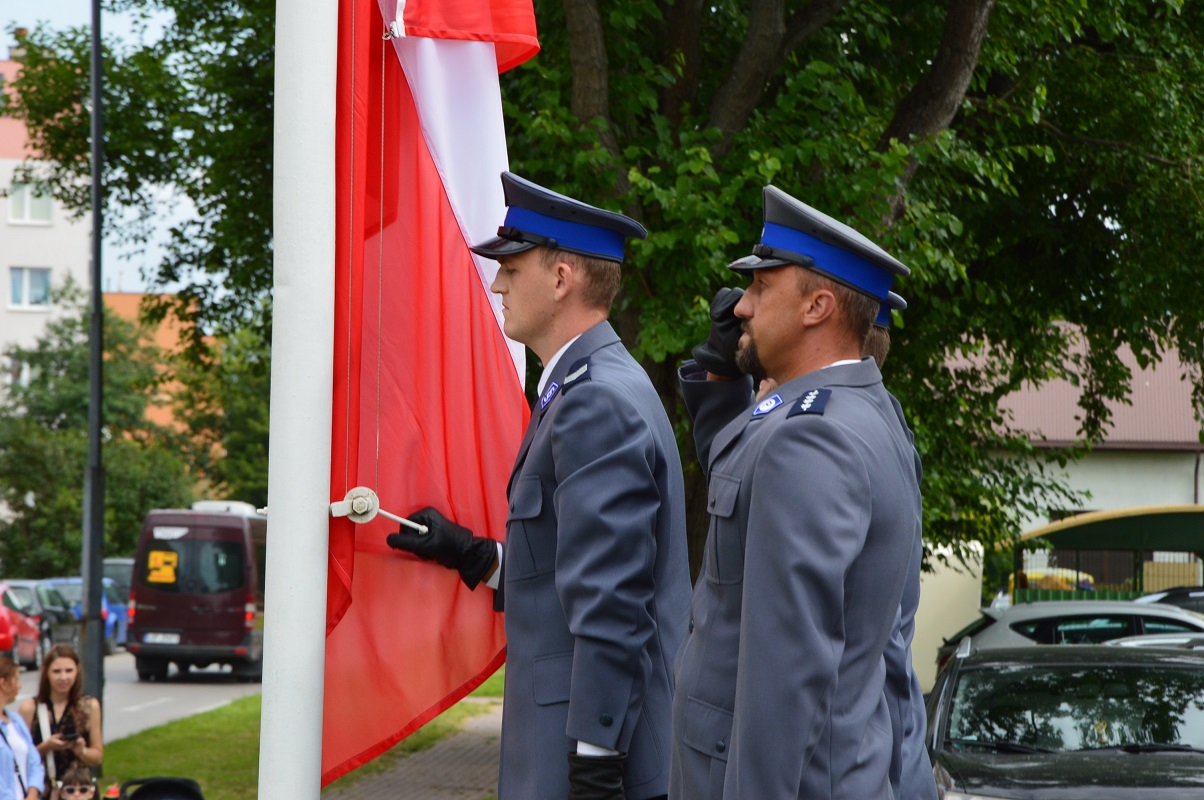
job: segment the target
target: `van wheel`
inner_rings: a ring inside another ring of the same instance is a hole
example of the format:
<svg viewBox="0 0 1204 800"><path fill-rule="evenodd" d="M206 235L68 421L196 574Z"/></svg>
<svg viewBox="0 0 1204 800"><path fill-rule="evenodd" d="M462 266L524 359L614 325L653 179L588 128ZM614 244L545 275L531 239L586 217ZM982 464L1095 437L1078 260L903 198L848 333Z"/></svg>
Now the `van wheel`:
<svg viewBox="0 0 1204 800"><path fill-rule="evenodd" d="M254 662L241 664L235 667L233 674L237 681L248 683L257 683L262 682L263 668L262 658Z"/></svg>
<svg viewBox="0 0 1204 800"><path fill-rule="evenodd" d="M32 668L35 672L40 670L44 661L46 654L51 646L46 636L39 636L35 649L35 660Z"/></svg>
<svg viewBox="0 0 1204 800"><path fill-rule="evenodd" d="M104 644L104 655L112 655L116 653L117 647L115 630L111 635L105 637Z"/></svg>
<svg viewBox="0 0 1204 800"><path fill-rule="evenodd" d="M139 681L143 682L156 681L163 681L167 678L169 666L169 662L163 659L136 657L136 668Z"/></svg>

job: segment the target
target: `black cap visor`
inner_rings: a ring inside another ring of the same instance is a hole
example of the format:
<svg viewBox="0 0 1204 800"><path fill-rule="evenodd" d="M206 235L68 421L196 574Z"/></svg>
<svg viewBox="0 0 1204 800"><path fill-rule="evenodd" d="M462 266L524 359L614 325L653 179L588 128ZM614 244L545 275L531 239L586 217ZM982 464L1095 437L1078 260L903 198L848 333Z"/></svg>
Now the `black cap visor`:
<svg viewBox="0 0 1204 800"><path fill-rule="evenodd" d="M498 230L498 235L482 243L470 246L470 250L478 255L495 260L521 253L539 246L555 249L558 243L553 239L525 232L510 226L501 226Z"/></svg>
<svg viewBox="0 0 1204 800"><path fill-rule="evenodd" d="M470 247L471 252L486 258L496 260L524 252L538 246L532 243L514 241L501 237L494 237L484 242Z"/></svg>
<svg viewBox="0 0 1204 800"><path fill-rule="evenodd" d="M793 265L811 268L814 264L813 259L807 256L758 244L753 247L753 254L729 263L728 268L736 272L746 275L756 269Z"/></svg>

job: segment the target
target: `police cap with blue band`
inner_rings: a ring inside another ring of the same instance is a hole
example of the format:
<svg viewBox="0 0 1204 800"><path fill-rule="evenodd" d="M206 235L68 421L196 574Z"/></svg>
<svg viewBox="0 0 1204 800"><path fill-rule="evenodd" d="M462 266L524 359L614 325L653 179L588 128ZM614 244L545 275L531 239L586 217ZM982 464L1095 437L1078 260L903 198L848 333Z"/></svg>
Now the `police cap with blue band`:
<svg viewBox="0 0 1204 800"><path fill-rule="evenodd" d="M891 316L891 310L897 310L901 311L907 309L907 304L903 297L892 291L888 295L887 299L881 302L878 315L873 324L874 326L885 329L890 328Z"/></svg>
<svg viewBox="0 0 1204 800"><path fill-rule="evenodd" d="M539 246L622 263L626 238L646 238L647 232L639 223L621 214L594 207L545 188L510 172L502 172L501 177L507 209L506 217L496 236L470 248L475 254L495 260L520 253Z"/></svg>
<svg viewBox="0 0 1204 800"><path fill-rule="evenodd" d="M744 274L760 268L796 265L811 269L855 290L885 301L895 277L908 275L910 270L867 238L850 227L809 206L771 185L763 189L764 225L760 243L753 248L754 254L731 263L728 268Z"/></svg>

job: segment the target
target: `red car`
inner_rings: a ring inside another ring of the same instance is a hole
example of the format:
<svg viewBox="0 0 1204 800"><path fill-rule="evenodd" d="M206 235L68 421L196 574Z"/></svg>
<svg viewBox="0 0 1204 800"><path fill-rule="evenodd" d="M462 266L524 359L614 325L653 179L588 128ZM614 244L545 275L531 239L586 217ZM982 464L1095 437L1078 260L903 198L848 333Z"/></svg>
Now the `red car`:
<svg viewBox="0 0 1204 800"><path fill-rule="evenodd" d="M41 666L40 625L24 612L19 600L8 585L0 583L0 654L8 655L16 664L38 670Z"/></svg>

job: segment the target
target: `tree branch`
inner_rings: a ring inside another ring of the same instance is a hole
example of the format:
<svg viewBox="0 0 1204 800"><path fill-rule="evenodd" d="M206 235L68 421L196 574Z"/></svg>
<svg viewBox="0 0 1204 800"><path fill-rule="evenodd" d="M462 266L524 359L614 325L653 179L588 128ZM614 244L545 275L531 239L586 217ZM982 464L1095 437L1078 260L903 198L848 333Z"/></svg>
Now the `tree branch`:
<svg viewBox="0 0 1204 800"><path fill-rule="evenodd" d="M675 131L682 121L684 107L696 100L700 70L699 59L702 20L703 0L680 0L673 4L668 23L668 35L664 59L669 68L677 75L677 80L665 91L664 102L665 115Z"/></svg>
<svg viewBox="0 0 1204 800"><path fill-rule="evenodd" d="M602 23L596 0L563 0L569 43L572 72L572 111L583 125L600 118L604 123L600 135L600 141L616 162L620 162L620 150L613 127L609 107L608 61ZM615 192L620 196L627 194L630 186L625 169L617 169Z"/></svg>
<svg viewBox="0 0 1204 800"><path fill-rule="evenodd" d="M964 98L980 54L994 0L950 0L940 45L928 71L899 104L894 117L880 139L879 149L887 149L892 139L906 141L912 138L927 138L945 129L952 120Z"/></svg>
<svg viewBox="0 0 1204 800"><path fill-rule="evenodd" d="M744 125L748 117L756 107L765 85L776 64L776 57L786 31L784 19L784 0L752 0L750 4L748 29L728 77L713 99L709 126L719 128L722 138L716 149L716 155L724 155L730 147L734 136Z"/></svg>
<svg viewBox="0 0 1204 800"><path fill-rule="evenodd" d="M931 137L947 128L964 99L979 58L994 0L950 0L940 44L927 72L900 103L892 120L879 140L879 150L887 150L892 140L906 141ZM918 168L918 163L913 158L897 182L898 190L889 202L891 210L885 222L889 225L900 218L903 212L903 192Z"/></svg>
<svg viewBox="0 0 1204 800"><path fill-rule="evenodd" d="M714 99L709 125L721 130L721 139L715 154L720 157L729 150L735 134L742 129L759 102L770 77L775 73L792 50L811 37L847 5L850 0L815 0L797 12L786 23L784 5L781 0L754 0L751 4L748 30L730 74Z"/></svg>

